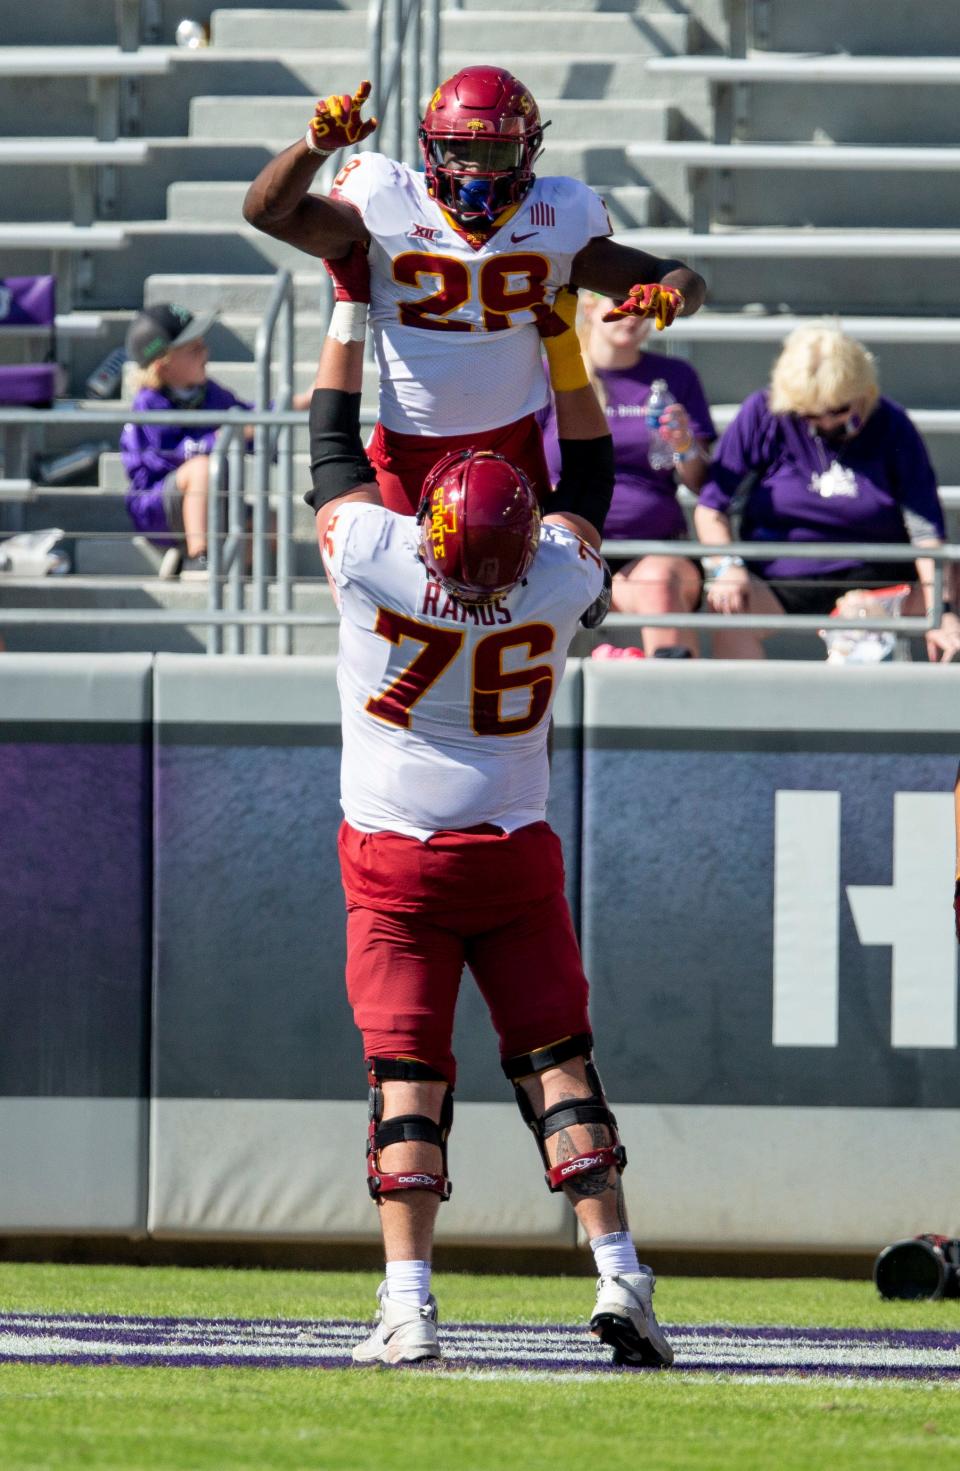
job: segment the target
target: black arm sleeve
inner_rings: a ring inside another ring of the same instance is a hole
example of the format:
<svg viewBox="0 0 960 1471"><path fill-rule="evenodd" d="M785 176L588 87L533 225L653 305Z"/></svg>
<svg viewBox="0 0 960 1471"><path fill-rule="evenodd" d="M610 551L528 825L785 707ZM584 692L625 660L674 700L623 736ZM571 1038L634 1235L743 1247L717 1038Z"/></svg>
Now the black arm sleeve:
<svg viewBox="0 0 960 1471"><path fill-rule="evenodd" d="M612 499L615 477L614 454L612 437L608 435L597 438L582 440L559 439L561 470L557 487L544 504L544 513L566 512L580 516L594 526L601 536Z"/></svg>
<svg viewBox="0 0 960 1471"><path fill-rule="evenodd" d="M304 496L304 500L316 510L328 502L375 481L375 475L363 447L359 431L360 392L350 393L342 390L318 388L313 391L309 413L311 488Z"/></svg>
<svg viewBox="0 0 960 1471"><path fill-rule="evenodd" d="M589 629L595 629L602 624L610 610L612 599L612 574L609 566L605 559L601 559L603 571L603 583L601 591L593 602L580 617L580 622L583 627Z"/></svg>

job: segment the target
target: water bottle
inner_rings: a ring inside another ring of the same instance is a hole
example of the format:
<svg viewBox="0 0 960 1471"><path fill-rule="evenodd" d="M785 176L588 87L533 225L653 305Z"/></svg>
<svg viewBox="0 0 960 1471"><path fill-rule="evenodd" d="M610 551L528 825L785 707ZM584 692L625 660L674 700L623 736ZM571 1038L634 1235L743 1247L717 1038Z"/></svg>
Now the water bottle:
<svg viewBox="0 0 960 1471"><path fill-rule="evenodd" d="M85 390L88 398L106 399L117 397L121 387L123 366L127 360L126 351L121 346L112 350L102 361L86 381Z"/></svg>
<svg viewBox="0 0 960 1471"><path fill-rule="evenodd" d="M665 379L659 378L652 383L650 393L644 409L645 422L650 432L650 443L648 453L648 460L652 469L659 470L672 469L674 465L674 450L665 438L659 427L661 416L666 409L677 401L670 391Z"/></svg>

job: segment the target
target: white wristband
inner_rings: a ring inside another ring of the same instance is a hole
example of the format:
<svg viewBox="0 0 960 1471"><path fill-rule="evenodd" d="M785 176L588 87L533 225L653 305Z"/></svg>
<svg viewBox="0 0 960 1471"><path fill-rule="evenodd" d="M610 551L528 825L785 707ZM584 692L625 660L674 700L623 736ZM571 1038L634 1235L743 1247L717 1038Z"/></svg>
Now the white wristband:
<svg viewBox="0 0 960 1471"><path fill-rule="evenodd" d="M359 302L337 301L333 308L326 335L341 343L362 342L365 338L368 313L368 304Z"/></svg>
<svg viewBox="0 0 960 1471"><path fill-rule="evenodd" d="M706 557L702 559L702 565L707 578L712 581L722 576L731 566L744 567L744 559L739 556L728 554L712 557Z"/></svg>
<svg viewBox="0 0 960 1471"><path fill-rule="evenodd" d="M325 159L331 156L336 150L325 150L317 147L313 140L313 135L312 128L308 126L304 139L306 145L311 152L321 158Z"/></svg>

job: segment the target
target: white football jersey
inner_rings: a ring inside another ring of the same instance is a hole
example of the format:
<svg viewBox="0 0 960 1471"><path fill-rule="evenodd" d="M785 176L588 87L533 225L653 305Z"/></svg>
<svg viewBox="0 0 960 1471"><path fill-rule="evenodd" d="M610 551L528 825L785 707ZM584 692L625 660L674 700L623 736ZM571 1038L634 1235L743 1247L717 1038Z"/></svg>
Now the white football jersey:
<svg viewBox="0 0 960 1471"><path fill-rule="evenodd" d="M549 398L533 308L553 302L557 290L569 281L572 260L590 239L611 234L611 225L602 199L583 183L568 177L538 178L511 218L485 240L464 238L427 190L424 174L378 153L366 152L352 156L337 176L331 194L357 207L370 234L371 302L370 311L380 375L380 419L387 429L406 434L448 436L496 429L542 408Z"/></svg>
<svg viewBox="0 0 960 1471"><path fill-rule="evenodd" d="M579 617L602 590L600 556L577 536L557 525L544 525L536 558L525 581L493 604L472 608L456 602L428 574L417 554L420 532L415 520L367 503L348 502L332 516L324 538L323 559L332 580L341 616L338 673L343 739L341 802L347 821L360 831L394 831L424 840L437 831L491 823L509 831L544 818L548 789L547 731L553 701Z"/></svg>

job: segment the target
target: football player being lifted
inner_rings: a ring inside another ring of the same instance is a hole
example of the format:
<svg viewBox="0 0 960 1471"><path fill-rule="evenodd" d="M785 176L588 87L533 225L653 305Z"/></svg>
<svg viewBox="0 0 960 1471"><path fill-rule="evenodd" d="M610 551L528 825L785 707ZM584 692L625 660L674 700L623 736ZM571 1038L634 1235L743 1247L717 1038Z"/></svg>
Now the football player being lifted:
<svg viewBox="0 0 960 1471"><path fill-rule="evenodd" d="M410 514L417 510L425 476L443 453L470 446L502 453L523 470L540 497L550 489L536 414L546 404L547 388L541 368L538 331L560 330L552 314L557 291L566 284L588 288L621 303L611 315L654 316L659 328L696 311L704 300L704 281L685 265L615 243L604 203L587 185L568 177L535 176L545 126L530 91L506 70L476 65L459 72L436 89L420 125L423 172L372 151L347 157L328 196L308 193L318 168L334 151L363 142L377 125L361 115L371 87L365 81L353 96L330 96L319 103L304 137L276 157L250 185L243 208L246 221L314 256L340 261L356 247L368 254L371 280L370 317L380 375L379 421L368 451L387 507Z"/></svg>
<svg viewBox="0 0 960 1471"><path fill-rule="evenodd" d="M623 1364L664 1367L674 1356L653 1312L653 1272L640 1264L630 1235L620 1178L626 1159L592 1056L587 983L566 899L560 843L544 818L549 780L547 736L552 706L578 620L593 623L610 600L598 547L614 484L612 441L570 329L553 337L547 357L571 385L556 394L563 469L543 514L526 474L490 449L447 451L428 474L416 519L386 509L358 435L363 343L327 336L314 395L323 422L313 444L313 504L322 556L341 616L338 673L343 729L339 855L347 906L347 991L362 1038L371 1094L366 1177L378 1206L387 1262L373 1333L352 1352L360 1365L430 1364L442 1356L430 1270L436 1213L451 1191L447 1162L456 1067L450 1043L463 964L473 972L498 1034L502 1067L539 1149L549 1190L565 1192L593 1249L599 1280L590 1327ZM340 295L354 295L355 283L341 281Z"/></svg>

